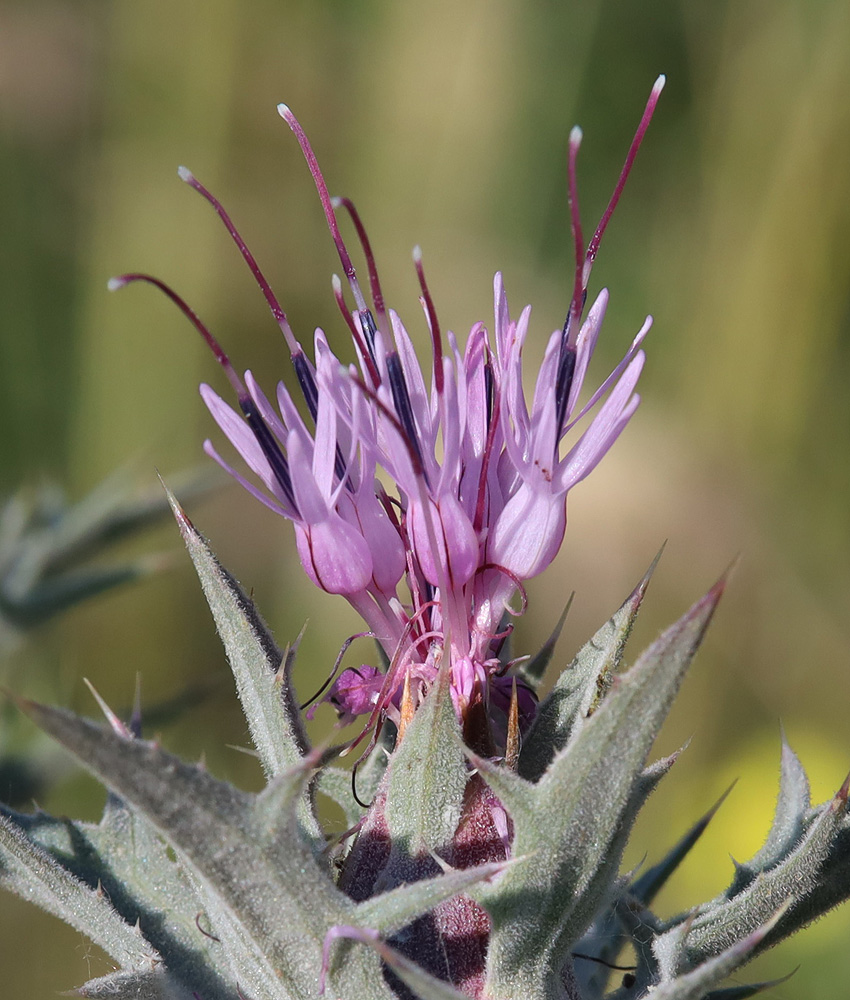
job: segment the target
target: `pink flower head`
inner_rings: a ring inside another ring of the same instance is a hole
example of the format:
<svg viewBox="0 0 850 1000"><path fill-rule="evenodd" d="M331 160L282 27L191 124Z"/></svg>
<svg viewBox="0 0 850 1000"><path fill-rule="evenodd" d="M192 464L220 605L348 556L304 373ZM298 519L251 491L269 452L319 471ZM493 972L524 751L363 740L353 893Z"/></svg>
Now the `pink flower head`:
<svg viewBox="0 0 850 1000"><path fill-rule="evenodd" d="M113 280L112 288L139 279L155 283L180 306L208 342L237 394L238 412L204 384L200 393L215 420L254 477L247 479L206 442L206 451L259 500L294 523L301 564L317 587L347 597L382 645L390 662L387 672L366 666L340 674L328 697L345 717L369 713L370 724L397 713L404 681L415 704L424 696L442 665L450 671L455 705L462 719L480 703L498 718L507 715L514 679L499 653L512 627L504 622L517 592L525 604L524 581L539 574L557 555L566 528L566 494L592 471L620 435L639 404L636 387L645 360L641 346L652 321L647 319L620 363L579 408L580 395L609 301L603 289L584 315L588 283L602 236L622 191L665 80L655 83L611 200L587 247L582 239L575 166L582 133L574 128L569 143L568 182L576 272L566 321L550 336L530 399L524 390L523 349L530 323L530 306L512 320L501 274L494 278L494 325L475 324L462 347L451 332L442 333L417 247L413 255L432 352L425 368L399 315L386 307L373 253L359 216L349 200L331 198L308 139L292 112L282 104L278 110L299 141L319 195L352 302L335 276L333 286L338 307L352 337L354 363L344 363L333 354L321 329L315 333L313 361L306 356L268 282L223 207L186 169L179 174L215 208L254 275L285 338L309 419L305 418L282 382L272 404L249 372L239 378L221 347L185 302L158 280L136 273ZM339 227L337 211L343 208L357 232L367 268L371 303L367 303ZM517 698L521 717L533 716L533 695L520 681ZM395 486L387 491L376 477L378 471Z"/></svg>

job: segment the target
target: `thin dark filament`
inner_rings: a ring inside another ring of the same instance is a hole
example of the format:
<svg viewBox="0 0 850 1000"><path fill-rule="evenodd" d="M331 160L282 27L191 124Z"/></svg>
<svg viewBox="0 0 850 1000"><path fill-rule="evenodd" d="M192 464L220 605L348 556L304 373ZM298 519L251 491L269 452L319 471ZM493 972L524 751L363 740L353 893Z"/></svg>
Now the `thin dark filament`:
<svg viewBox="0 0 850 1000"><path fill-rule="evenodd" d="M195 924L200 933L211 940L220 943L221 939L205 929L201 926L200 919L202 914L200 912L195 915Z"/></svg>
<svg viewBox="0 0 850 1000"><path fill-rule="evenodd" d="M181 167L180 174L181 178L206 199L212 206L224 224L259 286L275 319L278 323L284 335L293 357L302 350L295 339L286 315L257 262L236 228L229 215L218 200L186 169Z"/></svg>
<svg viewBox="0 0 850 1000"><path fill-rule="evenodd" d="M589 955L577 952L572 952L572 957L593 962L615 971L634 972L637 966L624 966L613 964L599 957Z"/></svg>
<svg viewBox="0 0 850 1000"><path fill-rule="evenodd" d="M148 283L156 287L178 306L181 311L195 327L213 353L216 359L222 366L230 382L237 394L245 392L245 388L241 380L236 373L227 355L213 335L186 301L165 283L159 279L145 273L128 273L112 279L110 283L110 288L117 288L133 282L140 281Z"/></svg>
<svg viewBox="0 0 850 1000"><path fill-rule="evenodd" d="M359 309L366 309L366 304L356 278L356 272L342 237L325 180L322 174L312 147L302 127L290 109L285 105L278 105L278 111L294 134L301 148L317 190L336 249L344 272L350 284Z"/></svg>
<svg viewBox="0 0 850 1000"><path fill-rule="evenodd" d="M371 747L363 755L360 759L355 761L351 771L351 793L354 797L354 801L363 809L369 809L369 803L363 801L357 793L357 769L360 765L360 762L366 759L373 748ZM374 742L377 743L377 735Z"/></svg>
<svg viewBox="0 0 850 1000"><path fill-rule="evenodd" d="M629 149L626 159L610 201L590 242L587 251L586 258L588 265L592 265L597 254L602 237L618 202L624 188L640 146L654 114L656 106L666 79L662 76L655 82L638 127Z"/></svg>
<svg viewBox="0 0 850 1000"><path fill-rule="evenodd" d="M343 658L350 645L358 638L377 638L375 633L370 631L355 634L346 639L341 648L336 659L333 667L328 677L316 693L305 702L299 706L299 711L304 711L313 703L319 699L324 692L332 683Z"/></svg>
<svg viewBox="0 0 850 1000"><path fill-rule="evenodd" d="M360 216L351 200L345 196L333 200L338 204L343 206L348 212L355 227L366 260L370 283L370 287L374 308L379 317L383 319L386 315L385 303L374 256L368 236Z"/></svg>
<svg viewBox="0 0 850 1000"><path fill-rule="evenodd" d="M420 253L418 249L414 253L414 262L422 294L422 299L426 312L432 340L433 352L434 378L437 394L442 397L444 385L443 359L441 332L435 309L425 276Z"/></svg>
<svg viewBox="0 0 850 1000"><path fill-rule="evenodd" d="M571 231L573 236L575 261L574 288L569 311L563 328L562 348L565 341L574 347L578 333L578 324L583 306L584 276L584 258L585 254L578 197L576 163L581 136L580 132L573 131L570 138L568 160L568 196L571 224Z"/></svg>

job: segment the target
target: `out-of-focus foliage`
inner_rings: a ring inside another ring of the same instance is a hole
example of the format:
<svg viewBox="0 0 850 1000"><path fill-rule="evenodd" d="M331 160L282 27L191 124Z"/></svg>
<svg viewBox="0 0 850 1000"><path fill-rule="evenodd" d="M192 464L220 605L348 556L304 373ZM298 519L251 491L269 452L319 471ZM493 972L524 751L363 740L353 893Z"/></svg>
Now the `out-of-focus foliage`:
<svg viewBox="0 0 850 1000"><path fill-rule="evenodd" d="M159 552L108 558L111 550L144 531L170 510L161 484L138 490L127 467L110 476L77 503L70 503L58 484L47 482L17 491L0 504L0 685L14 689L23 679L15 669L27 644L33 642L36 651L25 685L54 696L60 686L57 669L40 651L40 628L72 608L165 568L171 559ZM68 760L53 743L34 733L11 703L0 704L0 787L3 803L23 806L41 795L69 772ZM197 498L221 477L209 469L177 477L186 493ZM156 725L183 711L187 697L194 701L204 690L197 685L169 703L155 707Z"/></svg>
<svg viewBox="0 0 850 1000"><path fill-rule="evenodd" d="M666 537L670 540L636 642L638 649L690 602L737 552L743 554L727 602L659 746L660 754L694 736L681 777L675 769L640 823L648 850L658 828L686 828L737 774L742 779L682 873L691 896L670 897L670 911L718 890L729 876L728 854L749 856L772 811L779 717L812 772L815 799L825 798L850 756L845 717L850 650L850 516L849 296L850 8L839 0L555 2L548 0L416 4L353 0L182 1L6 0L0 20L0 492L47 473L71 482L78 496L128 458L165 470L192 463L212 425L194 391L201 378L219 384L219 374L183 318L148 288L108 296L105 280L123 269L150 270L174 284L212 326L234 358L270 385L287 367L287 353L254 285L207 205L176 179L183 162L225 202L272 281L303 341L316 325L340 332L328 281L337 264L302 159L273 106L289 102L311 135L333 193L351 195L366 220L390 301L415 328L418 306L409 249L419 242L442 324L461 331L490 312L492 271L502 268L514 308L534 302L532 352L561 321L570 288L564 168L567 133L576 121L585 129L580 165L582 209L589 226L605 205L648 88L659 71L669 75L661 106L602 250L594 279L612 289L599 368L620 355L647 311L655 315L642 411L612 454L571 501L567 552L532 599L516 645L536 649L553 628L569 590L578 591L558 651L569 658ZM67 703L86 710L85 673L111 703L127 704L140 669L148 701L170 696L198 677L226 678L225 665L189 571L101 598L52 626L12 662L16 689L29 694L48 664ZM301 578L288 526L233 489L205 513L202 525L226 563L256 589L282 644L310 617L299 663L329 665L354 622ZM47 997L73 980L73 937L6 898L0 907L3 965L9 995ZM784 999L842 996L848 976L847 917L836 914L753 970L762 979L803 966L778 994ZM177 753L207 753L211 769L244 783L251 762L223 748L245 738L230 692L164 738ZM19 943L39 934L38 968L18 968ZM42 803L53 811L75 811L60 797ZM301 674L295 680L306 692L319 679ZM178 544L164 532L150 548ZM79 945L80 981L90 957Z"/></svg>

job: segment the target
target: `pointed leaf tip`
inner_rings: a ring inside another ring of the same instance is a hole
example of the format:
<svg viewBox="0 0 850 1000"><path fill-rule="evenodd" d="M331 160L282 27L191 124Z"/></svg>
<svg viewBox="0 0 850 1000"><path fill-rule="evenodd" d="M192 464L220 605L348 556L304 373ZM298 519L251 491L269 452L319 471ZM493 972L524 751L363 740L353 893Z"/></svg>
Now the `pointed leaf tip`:
<svg viewBox="0 0 850 1000"><path fill-rule="evenodd" d="M838 812L846 806L850 792L850 774L849 772L834 798L834 803L833 808Z"/></svg>
<svg viewBox="0 0 850 1000"><path fill-rule="evenodd" d="M191 535L198 535L197 530L173 492L168 486L161 475L157 473L160 482L179 528L182 536L186 539Z"/></svg>
<svg viewBox="0 0 850 1000"><path fill-rule="evenodd" d="M640 603L645 595L652 577L667 546L668 540L665 539L644 575L634 589L632 597L633 599L639 595L638 603Z"/></svg>

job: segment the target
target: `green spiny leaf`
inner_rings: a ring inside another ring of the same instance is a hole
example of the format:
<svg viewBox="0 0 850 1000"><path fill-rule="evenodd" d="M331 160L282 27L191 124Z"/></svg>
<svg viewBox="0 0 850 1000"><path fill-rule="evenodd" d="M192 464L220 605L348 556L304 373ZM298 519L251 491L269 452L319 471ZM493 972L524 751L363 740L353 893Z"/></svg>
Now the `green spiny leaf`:
<svg viewBox="0 0 850 1000"><path fill-rule="evenodd" d="M268 828L253 821L256 798L217 780L204 771L184 764L154 745L127 740L68 713L27 702L26 711L42 727L80 758L85 765L145 815L185 861L200 890L214 934L228 951L233 978L245 988L271 1000L313 997L321 961L322 942L329 926L347 922L354 905L334 887L326 871L319 865L293 817L290 836L284 836L281 823L278 842L267 844ZM389 996L376 964L351 963L344 969L335 986L343 995L371 990L375 998Z"/></svg>
<svg viewBox="0 0 850 1000"><path fill-rule="evenodd" d="M468 778L468 774L447 674L442 670L426 699L418 709L391 758L386 775L386 817L393 841L393 851L411 858L433 850L438 851L450 842L460 819L463 795Z"/></svg>
<svg viewBox="0 0 850 1000"><path fill-rule="evenodd" d="M110 794L101 823L93 824L55 819L41 812L30 816L7 813L33 842L44 849L64 868L92 888L101 887L115 910L129 926L138 925L145 938L156 950L174 977L200 991L206 1000L231 1000L236 985L223 962L221 945L200 930L200 919L204 904L180 863L171 857L159 835L139 813Z"/></svg>
<svg viewBox="0 0 850 1000"><path fill-rule="evenodd" d="M783 736L782 745L779 795L772 825L765 844L750 861L737 867L734 881L726 895L733 896L750 884L760 871L768 869L779 863L795 846L804 832L807 814L810 808L810 791L808 779L801 763Z"/></svg>
<svg viewBox="0 0 850 1000"><path fill-rule="evenodd" d="M754 996L787 982L794 975L795 969L792 972L782 977L773 980L725 988L710 992L704 1000L746 1000L750 997Z"/></svg>
<svg viewBox="0 0 850 1000"><path fill-rule="evenodd" d="M524 740L519 762L519 774L530 780L537 780L549 765L555 753L566 745L579 720L594 710L610 684L610 680L621 661L627 641L652 575L661 556L660 551L638 585L611 619L584 645L570 665L564 670L550 693L541 703L533 724Z"/></svg>
<svg viewBox="0 0 850 1000"><path fill-rule="evenodd" d="M252 601L247 597L237 582L220 564L204 539L183 511L173 494L166 490L185 543L194 564L233 672L240 700L265 773L272 778L297 765L310 748L288 675L289 664L281 654ZM323 835L308 795L300 806L300 817L305 829L317 844L323 843Z"/></svg>
<svg viewBox="0 0 850 1000"><path fill-rule="evenodd" d="M402 885L357 904L355 924L363 928L374 930L385 936L389 936L444 901L460 893L465 892L503 871L507 865L496 862L461 870L452 870L437 876Z"/></svg>
<svg viewBox="0 0 850 1000"><path fill-rule="evenodd" d="M643 771L635 787L621 822L602 863L573 907L569 922L564 933L571 935L570 926L583 927L589 925L595 914L602 912L589 932L577 942L574 951L599 960L595 963L589 963L583 975L579 970L578 979L585 984L586 992L592 996L600 996L610 974L610 968L622 947L621 927L613 905L602 910L606 895L611 893L634 820L647 799L678 758L677 754L658 761Z"/></svg>
<svg viewBox="0 0 850 1000"><path fill-rule="evenodd" d="M752 957L763 940L781 917L785 909L784 906L766 922L748 935L717 955L708 959L690 971L661 983L652 992L652 1000L704 1000L706 993L721 982Z"/></svg>
<svg viewBox="0 0 850 1000"><path fill-rule="evenodd" d="M757 877L748 887L729 900L723 898L707 905L694 920L688 938L688 964L694 966L751 933L781 907L790 904L787 914L779 923L767 944L772 944L800 926L799 918L794 915L795 905L816 889L820 881L821 871L840 830L847 806L848 781L826 806L797 847L778 865Z"/></svg>
<svg viewBox="0 0 850 1000"><path fill-rule="evenodd" d="M130 972L120 971L89 981L71 994L86 998L117 1000L193 1000L199 995L196 991L190 992L173 980L164 969L155 969L147 972Z"/></svg>
<svg viewBox="0 0 850 1000"><path fill-rule="evenodd" d="M86 885L65 869L44 850L33 843L22 829L8 817L0 815L0 885L47 910L86 935L124 968L142 971L151 969L159 960L158 954L142 937L138 929L126 923L114 909L103 892Z"/></svg>
<svg viewBox="0 0 850 1000"><path fill-rule="evenodd" d="M648 649L628 673L617 678L609 694L591 718L583 719L566 748L560 752L536 786L495 777L493 767L482 766L482 774L511 814L515 829L513 852L529 859L508 870L500 881L498 895L487 896L486 905L493 922L488 957L488 985L494 997L510 997L544 989L542 978L536 986L528 982L528 970L538 968L545 979L551 979L570 945L584 930L577 917L585 918L584 907L578 905L626 819L632 795L648 753L722 593L723 580Z"/></svg>

